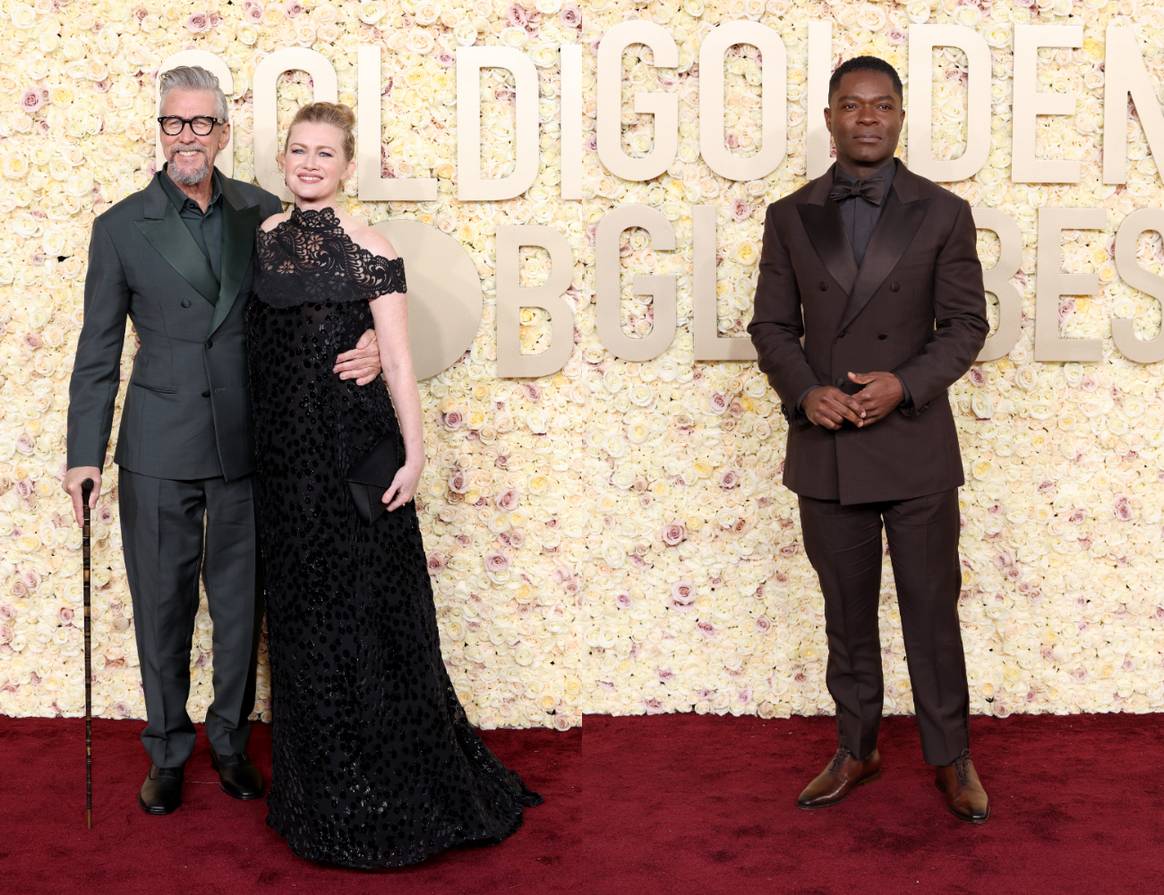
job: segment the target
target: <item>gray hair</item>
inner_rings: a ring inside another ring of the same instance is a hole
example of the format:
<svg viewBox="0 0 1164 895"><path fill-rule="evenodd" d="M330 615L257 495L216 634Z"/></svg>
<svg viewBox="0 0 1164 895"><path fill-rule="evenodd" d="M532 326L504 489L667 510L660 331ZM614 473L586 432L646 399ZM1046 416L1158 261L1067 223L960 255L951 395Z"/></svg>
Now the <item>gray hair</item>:
<svg viewBox="0 0 1164 895"><path fill-rule="evenodd" d="M208 91L215 93L217 118L224 123L229 121L229 109L226 97L219 84L218 78L208 70L197 66L178 66L161 74L159 81L159 110L167 94L175 89Z"/></svg>

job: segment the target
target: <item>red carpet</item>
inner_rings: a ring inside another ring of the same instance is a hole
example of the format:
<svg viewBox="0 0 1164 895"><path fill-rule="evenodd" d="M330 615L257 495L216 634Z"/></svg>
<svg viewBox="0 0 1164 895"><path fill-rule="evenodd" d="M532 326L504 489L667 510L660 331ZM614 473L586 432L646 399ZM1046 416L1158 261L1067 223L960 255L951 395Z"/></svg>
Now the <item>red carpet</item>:
<svg viewBox="0 0 1164 895"><path fill-rule="evenodd" d="M1012 716L1008 720L972 718L972 753L991 801L992 816L984 826L965 824L948 813L923 761L913 718L887 718L881 730L882 776L830 808L804 812L793 805L799 790L825 765L835 746L835 722L824 718L768 721L752 718L667 716L627 719L585 719L582 835L591 850L589 893L731 893L862 893L1089 894L1160 892L1164 850L1164 752L1161 715L1108 715L1104 716Z"/></svg>
<svg viewBox="0 0 1164 895"><path fill-rule="evenodd" d="M281 838L265 826L266 801L238 802L220 792L203 736L187 768L183 807L168 817L148 817L135 802L149 762L136 736L144 724L134 721L94 721L94 829L86 830L84 811L84 723L77 719L0 719L0 891L6 895L139 895L248 895L252 893L392 893L398 895L569 891L556 883L564 874L577 879L577 868L565 869L576 834L579 809L580 731L561 733L546 730L485 732L484 739L502 761L522 774L527 784L545 797L545 804L528 810L522 829L498 846L454 850L416 867L376 874L321 866L294 857ZM258 724L249 752L269 780L270 730Z"/></svg>
<svg viewBox="0 0 1164 895"><path fill-rule="evenodd" d="M982 828L963 824L948 814L922 760L912 719L888 718L882 732L883 775L836 807L809 813L793 807L795 793L827 760L835 738L831 719L764 720L683 715L627 718L587 717L584 732L494 731L484 734L492 749L546 797L546 804L528 811L524 828L500 846L458 850L402 872L368 873L320 867L297 859L264 823L265 804L235 802L219 792L203 741L188 767L185 805L172 817L149 818L136 806L136 793L147 763L136 737L140 722L95 722L95 828L85 830L83 805L83 723L77 720L0 719L0 891L7 893L151 893L365 893L472 895L573 892L582 895L680 895L776 893L1137 893L1160 891L1160 855L1164 853L1164 752L1161 715L1029 716L973 720L975 762L992 797L992 818ZM260 725L251 752L267 772L270 731Z"/></svg>

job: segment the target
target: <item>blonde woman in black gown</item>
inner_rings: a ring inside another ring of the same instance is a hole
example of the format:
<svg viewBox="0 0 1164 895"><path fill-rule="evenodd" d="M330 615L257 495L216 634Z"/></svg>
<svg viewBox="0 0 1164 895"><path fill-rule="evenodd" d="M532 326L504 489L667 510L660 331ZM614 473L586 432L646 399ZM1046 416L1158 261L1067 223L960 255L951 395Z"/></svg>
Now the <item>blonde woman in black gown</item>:
<svg viewBox="0 0 1164 895"><path fill-rule="evenodd" d="M268 822L304 858L352 867L373 868L411 864L456 845L501 841L521 824L523 809L541 800L491 754L470 726L443 666L430 581L413 499L424 460L419 397L408 346L404 265L384 236L336 208L338 189L354 169L351 109L318 102L300 109L291 126L281 162L295 207L264 222L257 243L256 299L248 310L250 380L256 438L257 506L266 595L273 698L273 767ZM387 435L394 438L403 464L381 498L388 509L370 525L359 516L345 480L349 468ZM334 357L374 323L388 389L358 386L333 375Z"/></svg>

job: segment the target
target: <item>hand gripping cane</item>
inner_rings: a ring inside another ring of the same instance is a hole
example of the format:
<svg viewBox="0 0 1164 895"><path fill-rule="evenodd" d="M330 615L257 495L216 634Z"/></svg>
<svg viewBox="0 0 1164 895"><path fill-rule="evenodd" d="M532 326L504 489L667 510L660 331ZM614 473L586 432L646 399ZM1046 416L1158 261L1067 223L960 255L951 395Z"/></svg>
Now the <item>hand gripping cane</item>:
<svg viewBox="0 0 1164 895"><path fill-rule="evenodd" d="M83 609L84 655L85 717L86 793L86 820L88 829L92 829L92 749L91 742L92 715L91 624L91 513L89 503L94 484L93 480L85 479L82 484L83 512L82 546L83 564Z"/></svg>

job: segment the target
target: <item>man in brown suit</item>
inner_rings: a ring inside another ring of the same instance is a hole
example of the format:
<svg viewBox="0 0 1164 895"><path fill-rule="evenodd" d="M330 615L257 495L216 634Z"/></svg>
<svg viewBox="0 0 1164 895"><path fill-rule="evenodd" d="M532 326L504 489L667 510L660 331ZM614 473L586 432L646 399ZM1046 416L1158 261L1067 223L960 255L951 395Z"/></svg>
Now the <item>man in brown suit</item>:
<svg viewBox="0 0 1164 895"><path fill-rule="evenodd" d="M829 650L826 682L837 707L839 749L827 766L801 793L797 804L805 809L829 806L881 772L877 741L883 692L878 612L884 524L896 585L922 748L951 811L965 821L984 823L990 809L968 752L968 691L957 609L960 587L958 487L965 481L947 388L970 368L988 333L982 277L971 210L964 200L912 172L893 158L904 117L901 80L888 62L861 56L839 66L831 80L825 119L836 148L836 163L827 173L768 207L753 318L749 326L761 367L780 396L789 425L783 483L798 495L805 550L822 583Z"/></svg>

